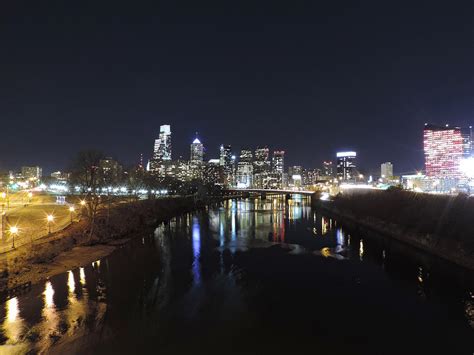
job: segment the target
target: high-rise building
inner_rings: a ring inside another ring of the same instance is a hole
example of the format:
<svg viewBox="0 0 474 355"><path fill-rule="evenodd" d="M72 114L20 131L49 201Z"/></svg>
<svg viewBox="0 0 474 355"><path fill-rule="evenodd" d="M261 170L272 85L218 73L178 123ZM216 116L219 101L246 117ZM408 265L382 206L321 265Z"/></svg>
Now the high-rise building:
<svg viewBox="0 0 474 355"><path fill-rule="evenodd" d="M272 175L271 173L272 178L271 187L274 188L281 188L285 185L285 181L284 162L285 151L279 150L280 151L275 151L273 152L272 163Z"/></svg>
<svg viewBox="0 0 474 355"><path fill-rule="evenodd" d="M385 179L389 179L393 177L393 164L390 162L386 162L381 164L381 178Z"/></svg>
<svg viewBox="0 0 474 355"><path fill-rule="evenodd" d="M233 185L234 177L234 160L232 157L231 145L221 145L220 150L220 159L219 164L223 167L224 179L224 184L228 186L232 186Z"/></svg>
<svg viewBox="0 0 474 355"><path fill-rule="evenodd" d="M262 148L258 148L255 150L255 154L253 163L253 167L254 179L253 178L254 187L259 188L266 188L268 177L268 175L271 171L271 164L269 158L269 150L266 146Z"/></svg>
<svg viewBox="0 0 474 355"><path fill-rule="evenodd" d="M357 156L356 152L350 151L345 152L339 152L336 154L337 160L337 177L341 180L345 181L355 179L356 169L356 165L355 161Z"/></svg>
<svg viewBox="0 0 474 355"><path fill-rule="evenodd" d="M42 175L42 168L38 166L23 166L21 169L21 174L24 179L32 179L37 180L41 179Z"/></svg>
<svg viewBox="0 0 474 355"><path fill-rule="evenodd" d="M164 170L163 166L162 166L164 162L171 161L172 156L171 133L170 125L161 125L160 128L159 138L155 140L154 148L153 157L150 162L150 171L162 175Z"/></svg>
<svg viewBox="0 0 474 355"><path fill-rule="evenodd" d="M204 147L200 140L196 137L190 146L190 162L195 163L202 163L204 158Z"/></svg>
<svg viewBox="0 0 474 355"><path fill-rule="evenodd" d="M242 149L237 167L237 171L236 176L237 187L242 188L251 188L253 185L253 168L252 161L253 159L252 150Z"/></svg>
<svg viewBox="0 0 474 355"><path fill-rule="evenodd" d="M171 160L172 158L171 132L170 125L161 125L160 128L159 139L155 140L154 153L154 159L166 161L167 160Z"/></svg>
<svg viewBox="0 0 474 355"><path fill-rule="evenodd" d="M224 182L224 168L220 163L220 159L210 159L207 164L205 164L204 168L203 181L204 183L214 185L222 185Z"/></svg>
<svg viewBox="0 0 474 355"><path fill-rule="evenodd" d="M105 157L107 158L99 160L100 176L103 184L107 184L114 185L120 182L122 178L123 169L121 165L117 161L110 157Z"/></svg>
<svg viewBox="0 0 474 355"><path fill-rule="evenodd" d="M334 176L333 175L333 162L331 161L324 161L323 164L323 176L330 177Z"/></svg>
<svg viewBox="0 0 474 355"><path fill-rule="evenodd" d="M470 157L471 153L471 132L470 128L452 127L448 125L444 126L438 126L430 124L425 124L424 131L424 149L426 174L428 177L443 178L458 178L462 176L460 166L463 159Z"/></svg>

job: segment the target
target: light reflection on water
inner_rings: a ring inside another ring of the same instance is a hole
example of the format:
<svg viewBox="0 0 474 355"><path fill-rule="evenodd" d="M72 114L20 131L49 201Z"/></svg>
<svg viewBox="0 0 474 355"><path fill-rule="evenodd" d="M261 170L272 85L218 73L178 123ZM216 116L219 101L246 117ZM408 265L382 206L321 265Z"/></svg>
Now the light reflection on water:
<svg viewBox="0 0 474 355"><path fill-rule="evenodd" d="M163 319L163 310L171 311L171 319L189 319L200 316L199 309L210 303L223 302L223 307L215 312L225 319L235 319L246 312L244 299L248 300L254 289L244 297L239 280L245 279L245 271L232 264L233 257L241 251L284 243L292 256L304 255L348 266L352 273L360 264L370 269L382 279L399 278L406 280L408 290L424 302L430 301L430 264L422 263L413 255L414 260L402 258L402 266L391 261L397 256L390 245L375 242L365 235L363 239L334 220L311 210L306 199L287 200L274 197L266 199L231 200L215 208L210 208L207 213L186 214L158 227L153 236L140 238L137 245L126 247L126 251L55 277L34 287L32 293L5 301L1 332L4 340L0 352L9 351L14 345L44 353L57 344L61 344L70 339L99 337L98 342L107 341L103 337L121 327L128 330L127 324L132 324L129 332L137 331L138 337ZM474 327L474 299L472 293L456 300L462 300L464 321ZM207 260L208 248L219 254L218 258ZM363 279L366 275L355 271L356 280ZM328 269L323 273L330 273L329 264L324 264ZM267 259L257 263L267 263Z"/></svg>

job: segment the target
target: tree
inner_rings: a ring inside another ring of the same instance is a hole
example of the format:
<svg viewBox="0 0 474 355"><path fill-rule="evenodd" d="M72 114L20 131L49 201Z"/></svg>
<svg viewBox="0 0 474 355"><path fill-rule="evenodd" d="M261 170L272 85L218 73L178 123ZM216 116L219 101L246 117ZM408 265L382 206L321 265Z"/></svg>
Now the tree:
<svg viewBox="0 0 474 355"><path fill-rule="evenodd" d="M85 196L85 213L89 226L89 239L91 239L93 234L94 229L98 214L100 210L101 204L105 202L103 196L99 195L104 184L104 180L99 167L101 159L105 158L102 152L91 150L86 150L84 151L80 151L73 160L71 166L71 186L79 186L82 192Z"/></svg>

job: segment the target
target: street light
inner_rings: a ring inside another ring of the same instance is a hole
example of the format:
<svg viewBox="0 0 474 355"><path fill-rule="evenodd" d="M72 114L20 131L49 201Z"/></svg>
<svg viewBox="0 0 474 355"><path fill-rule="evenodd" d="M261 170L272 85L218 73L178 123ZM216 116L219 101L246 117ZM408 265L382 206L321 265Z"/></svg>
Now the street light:
<svg viewBox="0 0 474 355"><path fill-rule="evenodd" d="M86 205L86 201L85 200L81 200L80 203L81 206L85 206Z"/></svg>
<svg viewBox="0 0 474 355"><path fill-rule="evenodd" d="M33 196L32 192L28 192L28 202L31 203L31 200Z"/></svg>
<svg viewBox="0 0 474 355"><path fill-rule="evenodd" d="M15 249L15 235L18 234L18 227L16 226L11 226L9 231L11 236L12 236L12 248Z"/></svg>
<svg viewBox="0 0 474 355"><path fill-rule="evenodd" d="M51 233L51 224L54 220L54 216L50 214L51 215L47 215L48 232L50 235Z"/></svg>
<svg viewBox="0 0 474 355"><path fill-rule="evenodd" d="M75 211L75 210L74 206L70 206L69 208L70 214L70 221L72 225L73 222L73 214Z"/></svg>

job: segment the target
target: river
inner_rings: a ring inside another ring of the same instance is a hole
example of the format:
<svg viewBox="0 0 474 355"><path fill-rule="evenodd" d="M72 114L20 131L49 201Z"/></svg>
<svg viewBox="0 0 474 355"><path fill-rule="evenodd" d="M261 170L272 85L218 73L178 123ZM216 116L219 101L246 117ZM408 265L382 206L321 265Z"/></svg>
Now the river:
<svg viewBox="0 0 474 355"><path fill-rule="evenodd" d="M135 240L106 257L33 286L29 293L7 300L0 308L0 353L116 354L123 353L189 354L194 353L249 354L259 353L314 354L472 354L474 350L474 282L472 273L393 241L355 229L350 229L312 209L307 199L295 195L289 202L282 197L262 199L230 200L202 211L181 216L159 226L151 236Z"/></svg>

